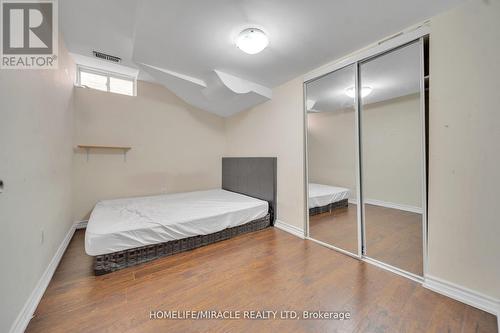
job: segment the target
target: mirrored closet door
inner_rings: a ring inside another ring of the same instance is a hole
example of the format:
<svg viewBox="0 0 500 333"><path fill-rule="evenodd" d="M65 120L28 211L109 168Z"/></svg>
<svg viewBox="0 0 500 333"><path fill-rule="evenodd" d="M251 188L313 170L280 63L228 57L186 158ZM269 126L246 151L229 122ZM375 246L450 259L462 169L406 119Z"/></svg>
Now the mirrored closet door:
<svg viewBox="0 0 500 333"><path fill-rule="evenodd" d="M355 87L356 69L354 65L350 65L306 84L307 145L308 153L308 180L309 237L352 254L358 255L358 234L357 175L358 136L355 106Z"/></svg>
<svg viewBox="0 0 500 333"><path fill-rule="evenodd" d="M426 38L417 40L358 61L329 73L305 82L306 161L307 179L307 234L309 238L322 244L417 279L423 276L426 238L426 102L425 89L428 83L424 78L426 67Z"/></svg>
<svg viewBox="0 0 500 333"><path fill-rule="evenodd" d="M421 59L422 53L420 40L363 62L359 64L359 80L361 91L360 116L361 120L362 172L362 180L364 212L365 256L419 276L423 276L423 194L424 158L423 149L424 141L421 81Z"/></svg>

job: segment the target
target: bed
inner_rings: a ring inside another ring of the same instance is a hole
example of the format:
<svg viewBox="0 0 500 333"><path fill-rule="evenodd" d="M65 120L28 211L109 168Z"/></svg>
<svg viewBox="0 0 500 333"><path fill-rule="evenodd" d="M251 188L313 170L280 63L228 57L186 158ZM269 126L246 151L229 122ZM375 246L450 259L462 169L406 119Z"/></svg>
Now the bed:
<svg viewBox="0 0 500 333"><path fill-rule="evenodd" d="M222 185L220 189L100 201L92 211L85 234L85 249L88 255L94 256L94 271L97 276L166 256L193 249L227 239L238 235L263 229L273 225L276 203L276 158L222 158Z"/></svg>
<svg viewBox="0 0 500 333"><path fill-rule="evenodd" d="M333 210L339 208L343 208L348 206L348 200L350 193L349 189L338 187L320 184L313 183L309 183L308 189L309 197L308 203L309 207L309 214L310 216L332 211Z"/></svg>

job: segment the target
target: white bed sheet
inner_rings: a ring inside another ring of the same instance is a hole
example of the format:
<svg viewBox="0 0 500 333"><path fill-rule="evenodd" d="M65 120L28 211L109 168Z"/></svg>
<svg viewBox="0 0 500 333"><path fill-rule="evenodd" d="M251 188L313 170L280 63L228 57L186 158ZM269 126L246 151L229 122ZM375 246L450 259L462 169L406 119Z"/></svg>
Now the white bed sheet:
<svg viewBox="0 0 500 333"><path fill-rule="evenodd" d="M268 212L268 202L251 197L220 189L142 197L99 201L92 212L87 227L85 237L85 249L87 254L94 256L193 236L213 233L231 227L237 226L265 216Z"/></svg>
<svg viewBox="0 0 500 333"><path fill-rule="evenodd" d="M346 188L332 186L320 184L313 183L309 183L309 202L308 206L311 208L319 207L323 206L349 198L350 194L350 190Z"/></svg>

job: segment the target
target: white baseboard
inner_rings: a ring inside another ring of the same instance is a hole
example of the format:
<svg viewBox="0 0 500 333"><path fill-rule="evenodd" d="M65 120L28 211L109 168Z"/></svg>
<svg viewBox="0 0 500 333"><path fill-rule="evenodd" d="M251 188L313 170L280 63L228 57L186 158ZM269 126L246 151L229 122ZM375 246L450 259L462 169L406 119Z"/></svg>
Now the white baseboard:
<svg viewBox="0 0 500 333"><path fill-rule="evenodd" d="M420 214L424 213L421 207L414 206L402 204L392 203L374 199L365 199L364 202L365 204L369 204L383 207L396 209Z"/></svg>
<svg viewBox="0 0 500 333"><path fill-rule="evenodd" d="M282 222L284 221L276 220L274 224L275 227L291 234L302 239L304 239L304 230L295 226Z"/></svg>
<svg viewBox="0 0 500 333"><path fill-rule="evenodd" d="M75 227L77 230L80 229L85 229L87 227L88 221L89 220L81 220L83 221L79 221L75 222Z"/></svg>
<svg viewBox="0 0 500 333"><path fill-rule="evenodd" d="M53 257L48 266L39 280L11 327L9 333L20 333L24 332L33 316L34 313L45 291L48 286L57 267L76 229L76 223L71 226L71 227Z"/></svg>
<svg viewBox="0 0 500 333"><path fill-rule="evenodd" d="M424 287L449 297L497 316L497 321L499 317L500 305L500 300L491 297L458 285L452 283L436 277L426 275L423 285Z"/></svg>

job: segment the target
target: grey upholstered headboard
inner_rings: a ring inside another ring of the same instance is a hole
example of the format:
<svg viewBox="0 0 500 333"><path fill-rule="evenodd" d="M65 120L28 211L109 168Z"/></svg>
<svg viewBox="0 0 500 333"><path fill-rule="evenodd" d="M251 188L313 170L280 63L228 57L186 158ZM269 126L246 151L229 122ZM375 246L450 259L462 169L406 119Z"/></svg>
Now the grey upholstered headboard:
<svg viewBox="0 0 500 333"><path fill-rule="evenodd" d="M226 157L222 159L222 189L254 197L269 202L271 217L271 223L274 224L276 212L277 178L276 179L277 165L277 157Z"/></svg>

